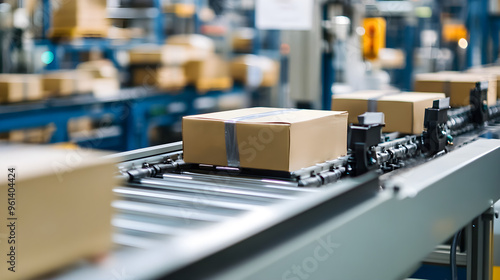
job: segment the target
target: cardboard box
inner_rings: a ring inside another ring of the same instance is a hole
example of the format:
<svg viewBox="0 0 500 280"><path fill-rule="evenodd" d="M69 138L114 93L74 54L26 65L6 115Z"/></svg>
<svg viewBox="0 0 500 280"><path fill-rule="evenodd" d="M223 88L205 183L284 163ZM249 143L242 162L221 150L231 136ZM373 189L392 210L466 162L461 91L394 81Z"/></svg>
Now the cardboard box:
<svg viewBox="0 0 500 280"><path fill-rule="evenodd" d="M42 88L41 80L39 75L25 74L0 74L0 103L10 103L26 101L34 101L43 99L45 97L43 93Z"/></svg>
<svg viewBox="0 0 500 280"><path fill-rule="evenodd" d="M468 70L468 72L478 74L487 75L491 75L495 76L496 80L497 98L498 99L500 99L500 66L494 66L490 67L482 67L472 68Z"/></svg>
<svg viewBox="0 0 500 280"><path fill-rule="evenodd" d="M241 52L251 52L253 46L253 42L255 35L255 31L251 28L239 28L233 33L232 42L232 44L233 50Z"/></svg>
<svg viewBox="0 0 500 280"><path fill-rule="evenodd" d="M253 55L244 55L236 58L230 64L231 74L234 80L239 81L249 86L258 87L258 86L265 87L271 87L277 84L279 80L280 72L279 64L271 59L266 57Z"/></svg>
<svg viewBox="0 0 500 280"><path fill-rule="evenodd" d="M238 167L285 171L291 172L345 155L347 147L347 112L267 108L258 107L183 117L183 132L184 158L185 162Z"/></svg>
<svg viewBox="0 0 500 280"><path fill-rule="evenodd" d="M136 86L152 86L161 89L170 90L179 89L185 87L187 83L186 77L182 68L180 67L148 67L144 68L138 68L133 70L133 84Z"/></svg>
<svg viewBox="0 0 500 280"><path fill-rule="evenodd" d="M432 102L437 99L446 97L443 93L418 93L414 92L392 93L386 93L378 91L363 92L334 96L332 103L332 110L347 110L350 116L355 114L356 117L361 114L367 111L372 111L383 112L385 115L385 126L383 129L384 132L398 132L406 134L420 134L423 130L423 124L425 112L425 108L432 107ZM357 123L357 119L351 118L352 123ZM368 108L369 105L373 108Z"/></svg>
<svg viewBox="0 0 500 280"><path fill-rule="evenodd" d="M175 66L184 64L189 58L189 54L188 47L180 45L165 45L161 46L151 45L146 45L130 50L129 54L130 58L130 64L149 65L154 65Z"/></svg>
<svg viewBox="0 0 500 280"><path fill-rule="evenodd" d="M74 94L87 93L92 91L92 75L89 73L84 71L66 70L59 71L50 72L43 74L42 79L43 88L45 95L50 96L65 96Z"/></svg>
<svg viewBox="0 0 500 280"><path fill-rule="evenodd" d="M489 84L487 100L489 106L496 104L497 96L497 81L493 75L487 75L471 73L451 72L440 72L434 73L417 74L415 80L415 91L422 92L441 92L445 93L447 97L450 97L450 105L453 107L461 107L470 105L470 90L474 88L477 82L482 82L487 81Z"/></svg>
<svg viewBox="0 0 500 280"><path fill-rule="evenodd" d="M163 6L163 11L167 13L172 13L181 18L188 18L192 17L195 13L196 11L196 7L194 4L180 3L172 3Z"/></svg>
<svg viewBox="0 0 500 280"><path fill-rule="evenodd" d="M210 55L214 54L215 48L215 44L213 40L208 37L202 35L194 34L183 34L181 35L173 35L168 37L166 41L166 45L173 45L186 47L188 55L188 60L198 60L203 59Z"/></svg>
<svg viewBox="0 0 500 280"><path fill-rule="evenodd" d="M44 144L49 143L55 130L55 126L53 124L42 127L31 128L27 129L13 130L6 133L6 138L9 142L18 143Z"/></svg>
<svg viewBox="0 0 500 280"><path fill-rule="evenodd" d="M349 115L348 118L348 122L354 124L358 123L358 116L364 113L369 111L369 104L370 100L375 100L382 96L386 95L400 93L396 90L368 90L364 91L360 91L352 93L336 95L332 95L332 111L348 111Z"/></svg>
<svg viewBox="0 0 500 280"><path fill-rule="evenodd" d="M232 79L229 72L229 64L217 55L211 55L206 58L201 60L195 60L187 62L184 66L187 82L196 86L197 90L202 92L212 90L221 89L226 89L232 87Z"/></svg>
<svg viewBox="0 0 500 280"><path fill-rule="evenodd" d="M74 118L69 120L67 124L68 133L71 134L81 132L89 132L94 129L94 124L92 118L88 117L82 117L78 118Z"/></svg>
<svg viewBox="0 0 500 280"><path fill-rule="evenodd" d="M92 79L92 91L96 97L105 97L114 96L118 94L120 87L120 83L119 79L118 70L114 66L112 62L108 60L97 60L80 63L77 67L78 72L86 72L91 75Z"/></svg>
<svg viewBox="0 0 500 280"><path fill-rule="evenodd" d="M109 22L107 18L106 0L73 0L69 1L52 1L53 12L52 21L52 26L53 30L64 30L79 29L82 31L105 30L109 27Z"/></svg>
<svg viewBox="0 0 500 280"><path fill-rule="evenodd" d="M5 222L9 216L16 217L14 229L6 226L0 227L0 251L4 257L0 265L0 279L8 280L15 279L30 279L74 263L83 258L101 256L109 251L112 245L111 204L113 197L112 189L116 183L114 176L116 169L114 163L102 158L102 153L86 151L83 155L78 151L71 151L46 147L30 146L22 147L11 146L2 148L2 159L0 166L5 172L1 175L0 191L0 199L5 207L0 213L0 219ZM16 167L15 192L9 192L8 169ZM8 270L12 263L6 261L6 255L12 251L15 253L15 274ZM7 211L7 200L15 197L15 210L13 216ZM5 242L11 236L15 236L15 244ZM69 162L68 157L79 158L77 162ZM15 246L14 251L9 246Z"/></svg>

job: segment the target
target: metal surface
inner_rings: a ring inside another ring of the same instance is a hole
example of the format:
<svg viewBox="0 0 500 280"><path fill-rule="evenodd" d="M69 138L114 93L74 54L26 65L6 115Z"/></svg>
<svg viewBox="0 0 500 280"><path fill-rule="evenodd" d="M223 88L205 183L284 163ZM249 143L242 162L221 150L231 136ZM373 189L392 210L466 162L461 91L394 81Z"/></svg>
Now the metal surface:
<svg viewBox="0 0 500 280"><path fill-rule="evenodd" d="M499 142L494 140L480 140L447 155L403 173L385 184L396 193L384 192L361 204L351 211L345 211L338 215L329 212L330 220L302 234L298 237L289 239L249 260L231 268L214 277L218 279L284 279L299 275L293 273L294 266L301 266L311 279L372 279L376 274L376 279L401 279L406 275L437 246L490 206L500 197L500 189L497 188L500 175L495 169L500 157ZM321 240L336 244L326 259L318 259L314 252L317 248L321 248ZM476 184L476 178L482 178L482 184ZM393 252L409 252L402 255ZM389 252L381 257L380 252Z"/></svg>

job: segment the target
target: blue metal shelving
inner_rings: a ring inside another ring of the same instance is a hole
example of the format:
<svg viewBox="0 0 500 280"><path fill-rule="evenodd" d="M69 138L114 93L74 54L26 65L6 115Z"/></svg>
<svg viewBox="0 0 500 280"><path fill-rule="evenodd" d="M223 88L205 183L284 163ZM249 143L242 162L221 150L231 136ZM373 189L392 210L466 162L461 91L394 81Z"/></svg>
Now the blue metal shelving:
<svg viewBox="0 0 500 280"><path fill-rule="evenodd" d="M5 132L17 129L25 129L44 126L51 124L55 125L55 131L50 142L53 143L70 141L67 126L70 119L87 116L96 119L104 115L112 115L114 120L112 125L117 128L109 135L101 137L80 139L77 143L94 148L122 151L141 148L149 146L148 133L153 124L171 125L181 120L182 116L199 113L193 104L197 98L206 96L216 98L224 94L233 93L243 94L243 88L236 86L229 92L217 91L211 91L202 95L198 94L194 88L190 87L180 93L168 93L137 88L122 90L118 96L111 98L97 98L91 95L83 95L37 102L7 105L0 105L0 132ZM165 108L174 102L182 103L184 109L175 112L162 115L151 115L152 107L164 106Z"/></svg>

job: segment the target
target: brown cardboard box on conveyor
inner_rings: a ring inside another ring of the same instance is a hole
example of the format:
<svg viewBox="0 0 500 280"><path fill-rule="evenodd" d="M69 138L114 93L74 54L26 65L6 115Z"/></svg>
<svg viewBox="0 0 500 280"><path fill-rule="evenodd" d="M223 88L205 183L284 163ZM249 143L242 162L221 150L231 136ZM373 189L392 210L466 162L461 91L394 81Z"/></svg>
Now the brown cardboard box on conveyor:
<svg viewBox="0 0 500 280"><path fill-rule="evenodd" d="M185 162L225 166L285 171L293 171L337 158L346 154L347 144L347 112L267 108L258 107L183 117L183 134L184 158Z"/></svg>
<svg viewBox="0 0 500 280"><path fill-rule="evenodd" d="M349 111L350 123L357 123L357 116L367 112L383 112L385 116L385 123L384 132L398 132L406 134L420 134L424 128L423 124L425 112L425 108L432 107L432 101L446 96L442 93L424 93L410 92L384 91L365 91L333 96L332 103L332 110L336 111L341 110Z"/></svg>

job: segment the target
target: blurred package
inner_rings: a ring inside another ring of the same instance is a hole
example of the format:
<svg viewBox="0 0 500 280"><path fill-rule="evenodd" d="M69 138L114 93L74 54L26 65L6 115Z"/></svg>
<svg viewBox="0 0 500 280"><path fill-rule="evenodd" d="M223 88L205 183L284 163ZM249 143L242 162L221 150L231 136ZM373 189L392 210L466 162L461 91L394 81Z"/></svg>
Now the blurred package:
<svg viewBox="0 0 500 280"><path fill-rule="evenodd" d="M232 42L232 47L234 51L247 53L252 51L254 36L255 38L255 31L251 28L239 28L233 33Z"/></svg>
<svg viewBox="0 0 500 280"><path fill-rule="evenodd" d="M106 0L82 0L60 1L52 0L51 3L53 8L52 21L52 27L50 31L51 37L68 37L72 38L77 37L106 37L108 32L109 24L109 20L107 19Z"/></svg>
<svg viewBox="0 0 500 280"><path fill-rule="evenodd" d="M165 13L169 13L174 14L178 17L183 18L189 18L193 16L195 14L196 10L196 6L192 3L168 3L163 5L163 10Z"/></svg>
<svg viewBox="0 0 500 280"><path fill-rule="evenodd" d="M347 112L340 112L313 110L284 109L256 107L252 108L183 117L182 131L185 162L225 166L285 171L293 171L337 158L346 154L347 140Z"/></svg>
<svg viewBox="0 0 500 280"><path fill-rule="evenodd" d="M94 129L94 124L92 118L86 116L84 117L74 118L69 120L67 124L68 134L72 135L70 134L85 132L89 132Z"/></svg>
<svg viewBox="0 0 500 280"><path fill-rule="evenodd" d="M378 59L378 61L381 67L385 69L402 69L405 67L406 63L406 56L403 50L399 49L385 48L383 48L379 50Z"/></svg>
<svg viewBox="0 0 500 280"><path fill-rule="evenodd" d="M182 67L174 66L160 66L158 67L149 67L139 68L133 69L133 84L136 86L153 86L160 89L169 90L176 90L181 89L186 86L187 80Z"/></svg>
<svg viewBox="0 0 500 280"><path fill-rule="evenodd" d="M137 27L122 28L114 26L110 26L108 30L108 35L106 36L110 39L126 40L134 38L141 38L145 36L145 31L143 28Z"/></svg>
<svg viewBox="0 0 500 280"><path fill-rule="evenodd" d="M111 61L107 60L95 60L81 63L76 67L79 72L89 73L92 77L92 91L96 97L103 97L112 96L117 94L120 88L119 74L117 70Z"/></svg>
<svg viewBox="0 0 500 280"><path fill-rule="evenodd" d="M26 101L33 101L40 100L44 98L42 87L41 77L39 75L27 74L0 74L0 103L12 103Z"/></svg>
<svg viewBox="0 0 500 280"><path fill-rule="evenodd" d="M0 197L1 201L14 201L15 209L10 212L0 210L0 219L7 221L7 218L18 218L10 221L9 227L5 226L0 227L0 235L16 242L0 242L0 251L10 255L8 261L3 261L0 266L0 279L31 279L75 263L84 258L92 258L101 257L112 248L111 204L113 197L112 189L116 183L114 176L116 169L115 163L103 158L103 153L90 151L57 149L52 147L4 145L0 147L2 158L0 165L3 170ZM14 175L8 178L11 168L15 168ZM13 273L7 269L14 266L17 272ZM15 175L13 188L9 185L12 181ZM77 159L73 161L68 158Z"/></svg>
<svg viewBox="0 0 500 280"><path fill-rule="evenodd" d="M54 125L46 125L48 126L18 130L13 130L4 134L4 139L10 142L17 143L43 144L49 143L55 130Z"/></svg>
<svg viewBox="0 0 500 280"><path fill-rule="evenodd" d="M491 66L489 67L477 67L469 69L468 72L477 74L488 75L494 75L497 81L496 85L497 93L497 98L500 98L500 66Z"/></svg>
<svg viewBox="0 0 500 280"><path fill-rule="evenodd" d="M189 58L189 52L187 47L180 45L164 45L160 46L156 45L143 45L129 51L130 64L135 65L181 65L185 63Z"/></svg>
<svg viewBox="0 0 500 280"><path fill-rule="evenodd" d="M278 63L267 57L252 55L245 55L235 58L231 63L231 75L235 81L239 81L248 86L257 87L271 87L277 84L279 80L280 68Z"/></svg>
<svg viewBox="0 0 500 280"><path fill-rule="evenodd" d="M354 93L339 95L335 95L332 101L332 110L336 111L341 110L347 110L349 114L357 116L366 112L383 112L385 116L385 126L383 129L384 132L399 132L405 134L421 134L424 128L424 123L425 109L432 107L433 101L445 97L444 93L401 92L403 93L385 93L382 91L364 92ZM351 116L350 122L357 123Z"/></svg>
<svg viewBox="0 0 500 280"><path fill-rule="evenodd" d="M184 67L188 83L194 85L198 92L204 92L212 90L226 90L231 88L233 84L232 78L230 76L228 63L218 56L214 54L200 60L193 60L186 63Z"/></svg>
<svg viewBox="0 0 500 280"><path fill-rule="evenodd" d="M441 92L445 93L447 97L450 97L450 105L453 107L461 107L470 105L470 93L471 89L475 88L477 82L488 82L488 91L487 98L489 106L495 105L497 100L497 81L494 75L470 73L455 72L447 71L449 72L425 73L416 75L415 82L415 91L422 92Z"/></svg>
<svg viewBox="0 0 500 280"><path fill-rule="evenodd" d="M71 70L60 70L56 71L47 72L42 75L42 82L44 93L45 95L54 97L61 96L66 96L74 94L79 94L92 92L93 88L92 83L92 74L88 72L83 71Z"/></svg>
<svg viewBox="0 0 500 280"><path fill-rule="evenodd" d="M400 91L396 90L367 90L363 91L359 91L351 93L332 95L332 111L348 111L348 122L354 124L358 123L358 116L366 112L370 112L369 103L376 100L381 96L400 93Z"/></svg>
<svg viewBox="0 0 500 280"><path fill-rule="evenodd" d="M187 48L188 56L187 60L198 60L203 59L213 54L215 50L215 44L213 40L208 37L202 35L194 34L184 34L180 35L173 35L168 37L165 44L170 45L183 46Z"/></svg>

